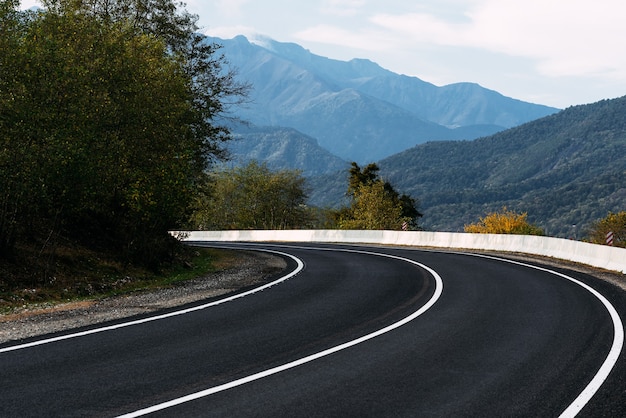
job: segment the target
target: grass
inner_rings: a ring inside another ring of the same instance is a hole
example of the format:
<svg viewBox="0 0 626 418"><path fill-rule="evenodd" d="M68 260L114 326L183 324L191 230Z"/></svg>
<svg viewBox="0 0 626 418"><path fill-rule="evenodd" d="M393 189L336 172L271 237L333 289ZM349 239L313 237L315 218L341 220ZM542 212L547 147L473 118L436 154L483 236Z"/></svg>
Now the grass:
<svg viewBox="0 0 626 418"><path fill-rule="evenodd" d="M163 267L157 272L134 266L125 266L106 253L101 253L74 245L66 245L56 249L54 257L42 256L35 247L21 246L11 258L0 257L0 314L7 314L24 309L53 306L62 303L92 300L140 291L174 286L178 283L229 268L238 261L233 251L184 247L176 262Z"/></svg>

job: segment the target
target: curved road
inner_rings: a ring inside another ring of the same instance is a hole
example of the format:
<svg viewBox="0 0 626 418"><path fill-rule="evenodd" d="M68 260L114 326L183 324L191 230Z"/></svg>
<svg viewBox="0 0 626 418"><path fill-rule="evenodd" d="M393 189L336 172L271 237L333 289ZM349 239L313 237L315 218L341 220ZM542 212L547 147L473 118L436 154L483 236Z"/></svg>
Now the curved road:
<svg viewBox="0 0 626 418"><path fill-rule="evenodd" d="M140 318L108 324L106 329L92 327L24 342L0 345L0 416L143 416L279 416L571 416L626 416L626 358L619 339L623 339L623 325L617 329L610 310L613 306L623 319L626 308L625 292L592 277L570 271L554 272L489 257L411 249L318 245L267 245L263 247L284 255L292 273L263 291L246 293L226 302L219 299L185 307L185 312L165 312L159 317ZM604 297L610 309L584 285L589 285ZM593 388L588 386L599 373L603 375ZM247 243L245 247L264 248Z"/></svg>

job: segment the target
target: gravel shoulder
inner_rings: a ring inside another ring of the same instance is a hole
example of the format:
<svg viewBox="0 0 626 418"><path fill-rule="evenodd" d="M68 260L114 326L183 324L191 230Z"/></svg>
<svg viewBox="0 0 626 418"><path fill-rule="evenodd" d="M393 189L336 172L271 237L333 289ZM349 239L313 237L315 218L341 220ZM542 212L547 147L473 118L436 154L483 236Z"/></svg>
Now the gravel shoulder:
<svg viewBox="0 0 626 418"><path fill-rule="evenodd" d="M242 251L237 266L202 277L184 282L168 288L142 292L96 300L74 302L45 307L31 307L12 314L0 315L0 343L38 336L65 330L158 311L234 292L239 289L264 283L271 276L286 268L286 262L278 256L262 252Z"/></svg>
<svg viewBox="0 0 626 418"><path fill-rule="evenodd" d="M158 311L230 293L242 288L266 282L268 278L286 268L286 262L278 256L262 252L242 251L240 260L237 266L164 289L136 293L99 300L75 302L44 308L31 308L8 315L0 315L0 343L38 336L65 330ZM536 262L546 265L578 271L609 282L626 291L626 275L594 268L588 266L545 257L508 253L492 253L525 262Z"/></svg>

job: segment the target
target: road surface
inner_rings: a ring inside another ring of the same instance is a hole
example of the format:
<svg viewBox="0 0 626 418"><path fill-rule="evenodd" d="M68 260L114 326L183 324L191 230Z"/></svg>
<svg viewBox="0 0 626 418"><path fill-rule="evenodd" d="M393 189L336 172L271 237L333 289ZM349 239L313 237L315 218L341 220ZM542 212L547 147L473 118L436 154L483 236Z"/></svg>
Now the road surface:
<svg viewBox="0 0 626 418"><path fill-rule="evenodd" d="M0 346L0 416L173 416L258 417L293 416L317 417L376 416L544 416L626 416L626 364L615 315L625 316L626 300L623 291L582 273L548 270L477 255L411 249L305 244L300 245L244 244L248 248L264 248L281 254L288 262L288 269L272 286L222 302L223 298L186 306L185 312L169 311L155 317L128 320Z"/></svg>

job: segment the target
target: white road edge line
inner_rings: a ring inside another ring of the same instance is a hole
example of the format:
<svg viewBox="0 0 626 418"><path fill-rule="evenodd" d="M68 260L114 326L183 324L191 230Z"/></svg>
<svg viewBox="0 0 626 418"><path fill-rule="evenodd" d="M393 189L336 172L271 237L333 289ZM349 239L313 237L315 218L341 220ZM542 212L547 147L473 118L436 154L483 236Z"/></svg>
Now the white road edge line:
<svg viewBox="0 0 626 418"><path fill-rule="evenodd" d="M257 293L289 279L299 273L304 267L304 263L295 256L277 251L269 250L261 250L263 251L286 256L294 260L297 264L297 268L286 275L276 280L248 291L205 304L171 312L165 314L148 317L141 319L88 330L84 331L30 342L18 345L0 348L0 354L7 352L19 350L41 345L85 336L127 327L159 320L180 315L182 315L212 307Z"/></svg>
<svg viewBox="0 0 626 418"><path fill-rule="evenodd" d="M421 251L452 253L460 254L491 259L518 265L550 273L570 281L580 286L589 292L594 296L604 305L610 316L613 322L614 330L614 339L608 354L605 360L596 374L588 384L576 398L559 416L559 418L575 418L587 404L599 389L608 377L618 360L624 345L624 328L623 323L617 311L609 301L604 296L594 289L586 284L567 275L557 272L553 270L518 261L482 254L463 252L434 250L418 249ZM311 247L300 247L303 248L313 248Z"/></svg>
<svg viewBox="0 0 626 418"><path fill-rule="evenodd" d="M328 250L352 252L380 256L401 260L418 266L429 272L434 278L436 283L436 287L433 295L425 305L412 314L397 322L379 330L359 338L289 363L233 381L222 385L217 386L166 402L133 412L119 416L118 418L127 418L138 417L198 399L245 384L252 382L307 363L359 344L389 332L413 320L421 315L433 306L442 294L443 288L443 282L439 274L429 267L416 261L397 256L387 254L356 250L323 248L301 247L305 249Z"/></svg>
<svg viewBox="0 0 626 418"><path fill-rule="evenodd" d="M601 294L593 288L582 282L567 275L545 268L521 262L487 255L470 253L460 253L462 254L492 259L528 267L553 274L568 280L582 287L596 297L606 308L613 322L614 330L614 339L610 350L604 362L596 374L589 383L578 396L561 414L558 418L573 418L583 409L599 389L606 379L618 360L624 344L624 326L618 313L611 303Z"/></svg>

